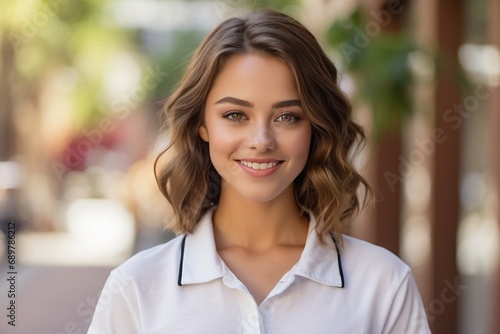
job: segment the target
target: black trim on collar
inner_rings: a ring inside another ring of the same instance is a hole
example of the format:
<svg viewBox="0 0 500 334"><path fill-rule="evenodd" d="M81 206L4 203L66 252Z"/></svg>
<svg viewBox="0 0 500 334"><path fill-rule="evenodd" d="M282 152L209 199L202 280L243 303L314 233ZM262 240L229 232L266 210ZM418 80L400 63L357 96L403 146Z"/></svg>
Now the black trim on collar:
<svg viewBox="0 0 500 334"><path fill-rule="evenodd" d="M337 254L339 270L340 275L341 279L341 288L344 288L345 284L344 276L343 271L341 259L340 252L336 239L332 236L331 235L333 242L334 242Z"/></svg>
<svg viewBox="0 0 500 334"><path fill-rule="evenodd" d="M340 252L336 239L332 236L331 237L334 243L337 254L338 264L339 268L339 272L341 279L341 288L345 288L345 282ZM181 245L181 254L179 268L178 282L178 286L183 286L182 283L183 263L184 259L185 245L187 235L186 234L183 238Z"/></svg>
<svg viewBox="0 0 500 334"><path fill-rule="evenodd" d="M187 235L185 235L182 241L181 246L181 255L179 269L178 282L178 286L182 286L182 281L183 265L184 257L185 243Z"/></svg>

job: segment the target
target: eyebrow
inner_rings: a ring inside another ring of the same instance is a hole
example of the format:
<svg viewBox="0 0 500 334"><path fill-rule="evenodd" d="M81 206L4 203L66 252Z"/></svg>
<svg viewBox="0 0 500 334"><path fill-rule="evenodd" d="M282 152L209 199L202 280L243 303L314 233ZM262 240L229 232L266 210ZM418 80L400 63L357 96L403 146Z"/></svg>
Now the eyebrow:
<svg viewBox="0 0 500 334"><path fill-rule="evenodd" d="M253 103L233 97L227 96L215 102L215 104L219 104L228 103L237 105L250 108L253 108Z"/></svg>
<svg viewBox="0 0 500 334"><path fill-rule="evenodd" d="M277 102L273 104L272 103L272 108L275 109L288 107L295 106L301 107L302 105L300 100L294 99L296 100L290 100Z"/></svg>
<svg viewBox="0 0 500 334"><path fill-rule="evenodd" d="M219 104L228 103L237 105L250 108L253 108L254 104L248 101L229 96L227 96L215 102L215 104ZM277 102L272 104L272 109L276 109L288 107L295 106L301 107L302 105L300 101L301 100L295 99L293 100L289 100Z"/></svg>

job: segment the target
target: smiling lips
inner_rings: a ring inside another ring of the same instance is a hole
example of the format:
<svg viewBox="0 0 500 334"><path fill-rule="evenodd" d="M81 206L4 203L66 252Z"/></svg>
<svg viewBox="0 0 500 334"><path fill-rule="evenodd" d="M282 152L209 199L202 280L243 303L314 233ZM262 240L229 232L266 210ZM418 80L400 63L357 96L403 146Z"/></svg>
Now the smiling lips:
<svg viewBox="0 0 500 334"><path fill-rule="evenodd" d="M240 163L245 166L251 168L255 170L262 170L269 169L275 167L278 163L278 161L269 162L267 163L265 162L261 163L248 161L242 160L241 159Z"/></svg>

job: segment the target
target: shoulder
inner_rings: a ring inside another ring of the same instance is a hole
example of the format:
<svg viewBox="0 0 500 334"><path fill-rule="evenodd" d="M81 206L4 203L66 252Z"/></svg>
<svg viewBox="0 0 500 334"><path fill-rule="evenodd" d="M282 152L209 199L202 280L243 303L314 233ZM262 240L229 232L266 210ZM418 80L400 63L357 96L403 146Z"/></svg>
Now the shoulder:
<svg viewBox="0 0 500 334"><path fill-rule="evenodd" d="M345 256L351 257L355 257L364 258L371 261L375 260L376 261L388 262L391 264L403 263L395 254L388 250L382 247L360 239L355 238L350 236L344 235L343 240L344 244L341 250L341 254Z"/></svg>
<svg viewBox="0 0 500 334"><path fill-rule="evenodd" d="M367 316L371 318L372 326L379 326L377 332L390 333L430 333L423 305L415 282L412 275L410 267L394 254L386 249L352 237L344 236L344 246L341 251L342 263L345 269L346 283L345 293L350 295L350 300L355 300L357 309L366 311Z"/></svg>
<svg viewBox="0 0 500 334"><path fill-rule="evenodd" d="M388 250L384 248L359 239L348 236L343 236L343 248L340 250L343 266L346 272L359 277L368 277L384 279L393 279L399 281L404 280L410 273L410 267L394 254Z"/></svg>
<svg viewBox="0 0 500 334"><path fill-rule="evenodd" d="M184 235L180 235L167 242L142 251L136 254L117 267L112 272L112 274L136 278L146 277L171 275L177 273L179 261L181 253L182 242L185 236Z"/></svg>

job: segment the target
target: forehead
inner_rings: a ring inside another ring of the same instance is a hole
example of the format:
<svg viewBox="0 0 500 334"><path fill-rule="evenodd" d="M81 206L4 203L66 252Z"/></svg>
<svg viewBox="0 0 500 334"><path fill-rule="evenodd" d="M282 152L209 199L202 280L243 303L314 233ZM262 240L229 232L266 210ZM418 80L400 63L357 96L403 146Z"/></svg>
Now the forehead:
<svg viewBox="0 0 500 334"><path fill-rule="evenodd" d="M218 97L225 96L232 96L252 100L257 98L270 99L298 99L299 97L294 76L289 66L279 58L270 56L250 53L234 55L229 58L216 77L209 93L208 100Z"/></svg>

